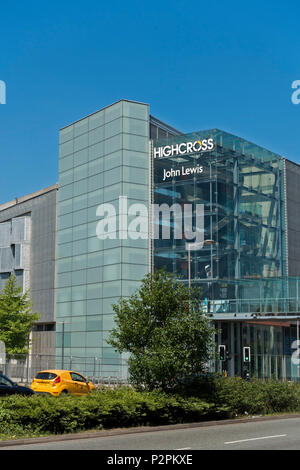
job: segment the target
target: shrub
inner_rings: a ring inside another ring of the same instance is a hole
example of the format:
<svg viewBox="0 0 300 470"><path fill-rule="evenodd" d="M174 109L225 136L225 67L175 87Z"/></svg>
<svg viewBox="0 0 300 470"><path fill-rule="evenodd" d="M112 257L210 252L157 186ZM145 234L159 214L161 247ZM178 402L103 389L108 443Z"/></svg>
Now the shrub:
<svg viewBox="0 0 300 470"><path fill-rule="evenodd" d="M99 392L94 392L87 396L81 397L74 397L70 396L60 397L34 396L30 397L14 396L0 399L0 434L6 434L5 429L16 429L20 435L20 430L25 433L32 432L43 434L58 434L74 432L83 430L109 428L167 424L196 421L207 419L214 414L213 406L198 398L185 398L181 396L172 396L157 392L138 392L130 388L123 387L113 390L105 389Z"/></svg>
<svg viewBox="0 0 300 470"><path fill-rule="evenodd" d="M189 386L185 385L177 389L177 393L181 393L184 397L195 396L215 404L216 408L223 407L227 410L227 416L233 416L247 414L262 414L295 411L300 410L300 386L295 383L283 383L276 381L263 382L258 380L246 381L239 377L229 378L213 376L209 377L195 378Z"/></svg>
<svg viewBox="0 0 300 470"><path fill-rule="evenodd" d="M121 427L146 426L193 422L214 419L219 419L248 414L261 414L300 411L300 385L293 383L283 383L272 381L265 383L255 380L248 382L238 377L234 378L212 377L196 378L178 387L175 394L169 394L157 391L147 391L139 392L130 387L121 387L114 389L103 389L82 397L67 396L61 397L42 396L38 395L27 397L13 396L0 399L0 438L69 433L94 429L105 429Z"/></svg>

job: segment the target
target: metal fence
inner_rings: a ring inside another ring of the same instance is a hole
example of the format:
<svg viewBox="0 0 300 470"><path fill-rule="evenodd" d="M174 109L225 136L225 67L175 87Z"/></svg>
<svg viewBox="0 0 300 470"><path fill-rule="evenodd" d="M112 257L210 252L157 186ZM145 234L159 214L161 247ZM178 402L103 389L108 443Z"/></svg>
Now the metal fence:
<svg viewBox="0 0 300 470"><path fill-rule="evenodd" d="M43 370L56 369L72 370L82 374L91 380L97 385L112 385L128 384L128 368L126 360L113 358L106 359L104 364L98 357L57 356L53 355L32 354L26 357L15 357L12 359L7 359L5 363L0 363L0 371L13 380L19 383L30 384L37 372Z"/></svg>

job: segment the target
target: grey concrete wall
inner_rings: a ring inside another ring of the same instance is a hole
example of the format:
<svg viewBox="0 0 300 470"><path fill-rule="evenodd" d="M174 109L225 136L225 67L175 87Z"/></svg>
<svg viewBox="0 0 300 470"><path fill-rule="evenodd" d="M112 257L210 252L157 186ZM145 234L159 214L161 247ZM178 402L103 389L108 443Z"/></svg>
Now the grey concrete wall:
<svg viewBox="0 0 300 470"><path fill-rule="evenodd" d="M54 299L55 277L56 237L56 217L57 195L57 187L53 186L37 193L37 195L32 197L23 198L18 201L12 201L12 203L0 206L0 223L20 216L27 215L31 215L31 242L30 265L30 289L35 311L41 315L39 322L53 322L55 319L55 303Z"/></svg>

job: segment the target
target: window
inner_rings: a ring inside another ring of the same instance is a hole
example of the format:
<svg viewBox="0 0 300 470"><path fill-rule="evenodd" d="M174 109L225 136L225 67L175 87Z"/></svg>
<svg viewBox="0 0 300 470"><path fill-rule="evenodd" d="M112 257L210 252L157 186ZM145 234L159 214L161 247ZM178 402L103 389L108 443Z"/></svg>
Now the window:
<svg viewBox="0 0 300 470"><path fill-rule="evenodd" d="M42 324L37 324L33 326L33 331L37 332L46 331L55 331L55 324L53 323L40 323Z"/></svg>
<svg viewBox="0 0 300 470"><path fill-rule="evenodd" d="M13 385L13 384L10 380L5 377L0 375L0 385L9 386L7 387L12 387Z"/></svg>
<svg viewBox="0 0 300 470"><path fill-rule="evenodd" d="M58 376L54 373L48 372L39 372L41 373L37 373L37 376L36 374L35 379L42 380L53 380Z"/></svg>
<svg viewBox="0 0 300 470"><path fill-rule="evenodd" d="M82 376L76 373L70 373L72 380L75 381L80 382L84 382L85 384L86 380L83 376Z"/></svg>

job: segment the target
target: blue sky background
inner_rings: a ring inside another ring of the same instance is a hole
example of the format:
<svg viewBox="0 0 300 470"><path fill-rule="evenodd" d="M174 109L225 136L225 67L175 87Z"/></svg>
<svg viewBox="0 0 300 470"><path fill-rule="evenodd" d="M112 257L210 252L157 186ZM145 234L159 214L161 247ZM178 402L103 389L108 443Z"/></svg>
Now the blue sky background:
<svg viewBox="0 0 300 470"><path fill-rule="evenodd" d="M51 185L57 181L58 161L58 132L60 128L122 98L150 103L151 114L185 132L217 127L245 138L300 163L300 106L291 103L292 81L300 79L300 3L294 0L282 1L186 1L99 0L42 2L30 1L1 2L0 51L0 80L5 80L7 87L7 105L0 105L0 148L1 168L0 203Z"/></svg>

